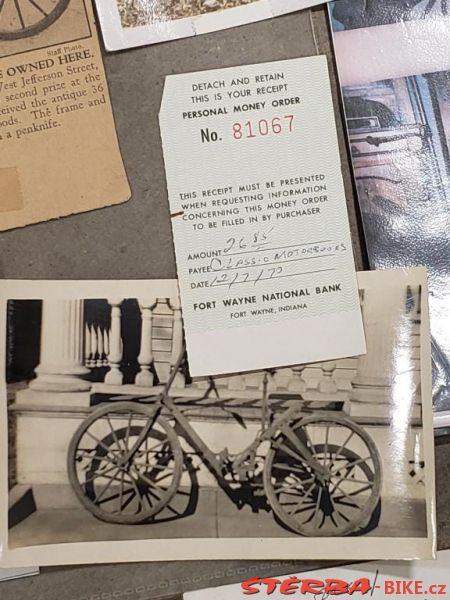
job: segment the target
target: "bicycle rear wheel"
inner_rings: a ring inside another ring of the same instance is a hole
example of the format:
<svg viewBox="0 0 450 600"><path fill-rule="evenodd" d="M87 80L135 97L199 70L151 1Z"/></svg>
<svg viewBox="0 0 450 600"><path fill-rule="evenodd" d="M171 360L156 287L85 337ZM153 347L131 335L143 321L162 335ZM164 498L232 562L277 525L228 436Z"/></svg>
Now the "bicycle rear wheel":
<svg viewBox="0 0 450 600"><path fill-rule="evenodd" d="M345 536L365 528L380 500L381 476L381 462L376 446L367 432L346 416L337 415L316 415L299 419L284 426L273 442L266 458L264 472L264 486L269 503L278 519L291 530L305 536ZM305 446L327 474L321 478L305 458L303 450Z"/></svg>
<svg viewBox="0 0 450 600"><path fill-rule="evenodd" d="M107 522L126 524L139 524L147 521L162 511L174 496L179 486L183 467L183 454L179 440L173 428L160 416L154 421L155 410L150 406L125 401L112 403L95 410L78 428L70 443L67 461L69 480L80 502L96 517ZM140 442L139 438L145 427L153 424L146 437Z"/></svg>
<svg viewBox="0 0 450 600"><path fill-rule="evenodd" d="M6 40L11 41L29 37L39 34L55 22L63 13L71 0L0 0L0 40Z"/></svg>

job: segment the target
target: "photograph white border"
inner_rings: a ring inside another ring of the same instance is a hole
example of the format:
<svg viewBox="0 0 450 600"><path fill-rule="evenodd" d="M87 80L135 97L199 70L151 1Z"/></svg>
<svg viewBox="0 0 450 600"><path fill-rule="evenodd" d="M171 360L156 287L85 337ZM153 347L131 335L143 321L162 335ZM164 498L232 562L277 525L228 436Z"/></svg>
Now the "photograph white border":
<svg viewBox="0 0 450 600"><path fill-rule="evenodd" d="M0 543L1 556L0 567L10 567L97 563L180 560L237 559L255 560L262 559L345 559L349 560L434 558L436 549L435 487L431 379L431 354L429 320L424 318L421 323L421 360L424 456L426 471L427 538L352 537L312 538L301 537L289 538L216 538L162 539L54 544L8 549L8 462L7 400L5 374L7 310L7 299L57 299L120 297L141 297L154 290L155 283L160 284L161 294L169 296L176 292L177 284L176 280L122 281L41 281L3 280L0 291L0 359L2 366L0 386ZM360 287L368 289L380 286L422 285L422 315L428 315L428 289L425 268L357 273Z"/></svg>
<svg viewBox="0 0 450 600"><path fill-rule="evenodd" d="M117 51L123 49L199 35L264 20L323 3L324 0L256 0L251 4L215 11L192 17L158 22L154 24L135 27L123 27L121 21L116 0L96 0L96 5L104 40L105 46L108 51Z"/></svg>

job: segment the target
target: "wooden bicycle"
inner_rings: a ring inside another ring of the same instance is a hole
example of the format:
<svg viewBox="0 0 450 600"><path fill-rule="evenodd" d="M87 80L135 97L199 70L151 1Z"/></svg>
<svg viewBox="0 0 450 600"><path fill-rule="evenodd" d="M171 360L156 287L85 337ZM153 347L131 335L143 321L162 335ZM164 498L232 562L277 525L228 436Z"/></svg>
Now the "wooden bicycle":
<svg viewBox="0 0 450 600"><path fill-rule="evenodd" d="M300 402L277 416L268 407L267 381L270 374L265 374L261 424L258 434L244 450L233 456L225 449L218 454L213 452L197 433L170 392L175 376L184 359L182 354L162 392L156 396L109 402L95 409L79 427L72 438L68 454L68 473L71 484L82 505L98 518L111 523L132 524L151 522L169 503L179 488L183 470L184 452L179 436L193 449L217 480L218 484L239 508L248 503L256 510L263 508L272 511L277 520L292 531L305 536L343 536L357 532L366 527L379 503L381 483L381 462L376 446L368 433L344 413L334 410L309 410ZM212 378L206 394L218 393ZM268 449L262 457L258 451L264 444Z"/></svg>

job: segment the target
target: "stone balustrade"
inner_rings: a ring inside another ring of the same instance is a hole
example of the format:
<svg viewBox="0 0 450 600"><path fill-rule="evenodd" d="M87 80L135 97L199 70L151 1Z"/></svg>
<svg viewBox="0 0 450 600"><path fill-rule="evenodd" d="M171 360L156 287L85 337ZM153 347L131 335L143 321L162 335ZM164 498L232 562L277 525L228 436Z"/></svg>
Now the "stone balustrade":
<svg viewBox="0 0 450 600"><path fill-rule="evenodd" d="M40 403L45 392L45 406L54 403L87 406L93 393L152 393L152 388L166 382L183 348L183 324L179 297L125 299L43 301L42 316L40 362L36 370L37 377L30 382L29 389L22 392L18 402ZM361 297L368 351L365 356L283 368L271 372L267 382L269 394L297 395L308 401L340 401L347 403L345 409L356 416L382 416L385 404L389 402L392 388L410 390L420 384L420 290L398 288L389 298L389 310L384 310L385 296L376 290L363 290ZM215 378L216 389L227 392L223 398L261 398L264 387L264 371ZM208 379L189 380L185 369L176 374L173 386L178 394L193 397L208 388ZM417 407L412 407L412 416L420 418L420 394L411 394ZM136 322L130 331L129 322L133 317ZM78 397L70 396L70 400L64 395L78 393ZM40 393L33 400L31 392ZM128 367L134 365L131 376ZM392 382L392 372L398 373ZM64 394L57 399L56 393Z"/></svg>

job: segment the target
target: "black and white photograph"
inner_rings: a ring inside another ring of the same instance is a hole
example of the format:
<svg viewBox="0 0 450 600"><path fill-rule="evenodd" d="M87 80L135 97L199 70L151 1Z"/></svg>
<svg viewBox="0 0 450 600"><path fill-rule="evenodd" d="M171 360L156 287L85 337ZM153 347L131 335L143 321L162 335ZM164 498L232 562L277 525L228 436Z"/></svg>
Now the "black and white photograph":
<svg viewBox="0 0 450 600"><path fill-rule="evenodd" d="M0 4L0 57L14 55L23 52L52 47L57 44L67 43L92 36L86 9L85 0L34 0L30 1L16 0L3 0Z"/></svg>
<svg viewBox="0 0 450 600"><path fill-rule="evenodd" d="M361 357L230 376L192 380L184 348L181 310L175 281L126 282L66 282L51 286L41 282L42 299L32 299L33 287L8 281L6 364L8 419L9 554L27 549L25 556L42 555L42 548L58 548L59 561L71 556L71 545L86 547L82 561L89 560L89 542L155 541L156 555L164 559L164 540L178 539L170 548L180 559L194 553L204 558L236 557L238 539L255 540L253 556L299 557L317 553L313 544L326 536L328 547L320 546L321 557L332 558L345 546L346 554L376 557L395 552L430 554L433 470L431 445L431 406L426 406L429 365L421 363L421 350L428 344L424 270L409 271L360 274L360 296L369 352ZM90 288L105 293L92 298L82 292ZM109 560L121 545L110 544Z"/></svg>
<svg viewBox="0 0 450 600"><path fill-rule="evenodd" d="M199 35L268 19L319 4L321 0L97 0L96 5L107 50L112 51Z"/></svg>
<svg viewBox="0 0 450 600"><path fill-rule="evenodd" d="M201 15L246 5L259 0L184 0L181 2L177 0L165 0L158 2L150 2L147 0L116 0L120 15L121 21L123 27L135 27L153 24L162 21L193 17Z"/></svg>

